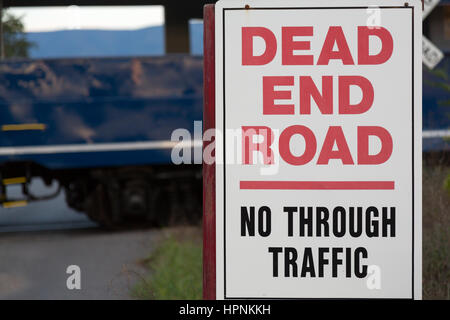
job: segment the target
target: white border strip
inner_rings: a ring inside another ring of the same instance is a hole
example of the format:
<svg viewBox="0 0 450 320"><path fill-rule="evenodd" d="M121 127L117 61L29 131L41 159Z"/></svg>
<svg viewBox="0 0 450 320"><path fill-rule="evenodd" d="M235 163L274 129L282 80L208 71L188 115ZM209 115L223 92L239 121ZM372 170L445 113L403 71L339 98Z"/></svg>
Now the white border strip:
<svg viewBox="0 0 450 320"><path fill-rule="evenodd" d="M450 137L450 129L448 130L429 130L423 131L422 136L424 139L429 138L445 138Z"/></svg>
<svg viewBox="0 0 450 320"><path fill-rule="evenodd" d="M4 147L0 148L0 156L13 155L45 154L70 153L98 152L117 151L153 150L158 149L171 149L175 147L179 148L188 147L202 147L203 142L198 140L190 141L176 141L165 140L161 141L138 142L122 143L114 143L92 144L57 145L51 146L36 146L14 147Z"/></svg>
<svg viewBox="0 0 450 320"><path fill-rule="evenodd" d="M100 152L145 150L166 149L171 149L175 147L181 148L186 147L202 147L202 140L186 141L187 142L179 141L162 140L160 141L113 143L87 144L62 145L46 146L5 147L0 147L0 156L26 155L35 154L47 154L70 153ZM450 130L427 130L422 133L422 137L425 139L434 138L443 138L450 137Z"/></svg>

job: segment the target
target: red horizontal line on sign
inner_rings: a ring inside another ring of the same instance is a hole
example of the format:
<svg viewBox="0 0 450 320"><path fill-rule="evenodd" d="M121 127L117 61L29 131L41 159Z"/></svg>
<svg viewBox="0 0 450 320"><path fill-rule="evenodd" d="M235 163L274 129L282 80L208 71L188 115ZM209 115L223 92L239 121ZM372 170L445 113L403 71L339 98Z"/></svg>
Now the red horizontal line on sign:
<svg viewBox="0 0 450 320"><path fill-rule="evenodd" d="M395 181L240 181L240 189L245 190L394 190L395 186Z"/></svg>

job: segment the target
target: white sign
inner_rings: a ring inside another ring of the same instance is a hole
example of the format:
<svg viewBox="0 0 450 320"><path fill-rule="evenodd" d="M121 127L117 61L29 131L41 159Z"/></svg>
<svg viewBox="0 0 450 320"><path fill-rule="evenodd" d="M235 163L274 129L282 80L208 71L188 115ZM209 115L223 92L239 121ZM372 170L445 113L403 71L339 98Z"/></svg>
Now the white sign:
<svg viewBox="0 0 450 320"><path fill-rule="evenodd" d="M444 55L442 51L438 48L428 39L424 36L422 36L422 43L423 59L423 63L430 69L434 69L437 64L444 58Z"/></svg>
<svg viewBox="0 0 450 320"><path fill-rule="evenodd" d="M424 0L423 9L423 19L425 19L433 9L437 6L440 1L441 0Z"/></svg>
<svg viewBox="0 0 450 320"><path fill-rule="evenodd" d="M381 1L325 0L247 1L227 0L216 4L216 235L216 295L218 299L259 298L421 298L421 149L422 4L419 0L407 1L385 0L376 10L378 25L374 26L374 8Z"/></svg>

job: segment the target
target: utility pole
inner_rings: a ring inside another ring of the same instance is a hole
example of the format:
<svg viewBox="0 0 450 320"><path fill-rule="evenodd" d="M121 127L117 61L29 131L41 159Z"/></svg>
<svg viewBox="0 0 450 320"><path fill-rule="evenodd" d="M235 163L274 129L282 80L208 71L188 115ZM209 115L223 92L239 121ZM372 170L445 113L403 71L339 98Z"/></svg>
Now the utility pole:
<svg viewBox="0 0 450 320"><path fill-rule="evenodd" d="M166 41L165 43L166 53L189 53L190 49L189 44L189 18L200 18L202 17L204 1L193 1L164 0L165 20L165 37Z"/></svg>

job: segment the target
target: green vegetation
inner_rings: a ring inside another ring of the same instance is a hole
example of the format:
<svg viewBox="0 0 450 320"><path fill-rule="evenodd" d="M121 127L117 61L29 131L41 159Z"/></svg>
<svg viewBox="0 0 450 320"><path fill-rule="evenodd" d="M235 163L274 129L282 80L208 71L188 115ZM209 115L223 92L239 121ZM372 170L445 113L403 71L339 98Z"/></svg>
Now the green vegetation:
<svg viewBox="0 0 450 320"><path fill-rule="evenodd" d="M198 238L198 234L202 232L197 228L193 235L185 235L178 239L175 236L172 232L162 241L160 245L150 257L145 260L145 264L149 270L149 275L144 278L140 283L133 288L132 295L136 298L141 299L172 300L179 300L188 299L196 300L202 298L202 250L201 243Z"/></svg>
<svg viewBox="0 0 450 320"><path fill-rule="evenodd" d="M450 168L446 167L432 166L434 167L424 167L423 172L423 299L450 299L450 193L443 187L444 183L449 184Z"/></svg>
<svg viewBox="0 0 450 320"><path fill-rule="evenodd" d="M439 79L439 81L427 81L427 84L444 90L448 92L450 92L450 80L449 75L446 70L448 69L448 65L445 65L445 67L430 71L431 73ZM450 99L446 99L438 102L439 105L445 105L450 106Z"/></svg>
<svg viewBox="0 0 450 320"><path fill-rule="evenodd" d="M448 62L444 67L434 70L430 71L435 77L439 79L438 81L427 81L426 83L434 87L439 88L446 91L450 94L450 76L447 71L449 69L448 66ZM450 99L446 99L438 101L438 105L443 106L450 106ZM447 176L445 187L450 193L450 172ZM450 142L450 138L448 137L447 137L443 139L447 140L446 141ZM446 114L450 117L450 113Z"/></svg>
<svg viewBox="0 0 450 320"><path fill-rule="evenodd" d="M3 35L4 49L5 58L25 58L29 57L29 51L32 47L36 46L36 44L27 40L24 33L24 26L22 22L21 17L16 17L6 11L8 10L3 10L2 13Z"/></svg>
<svg viewBox="0 0 450 320"><path fill-rule="evenodd" d="M444 187L449 193L450 195L450 175L448 175L444 182Z"/></svg>

